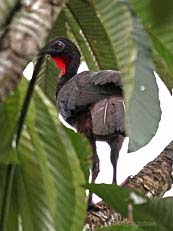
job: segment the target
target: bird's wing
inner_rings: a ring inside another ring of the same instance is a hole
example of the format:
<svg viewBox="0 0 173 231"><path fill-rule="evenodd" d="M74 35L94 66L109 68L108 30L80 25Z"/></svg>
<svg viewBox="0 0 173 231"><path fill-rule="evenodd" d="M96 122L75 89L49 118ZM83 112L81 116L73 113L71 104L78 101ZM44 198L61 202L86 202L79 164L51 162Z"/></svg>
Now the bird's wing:
<svg viewBox="0 0 173 231"><path fill-rule="evenodd" d="M90 76L91 82L92 82L96 85L103 85L109 83L114 83L114 85L118 87L122 87L121 76L119 71L111 70L105 70L101 71L95 72L90 72Z"/></svg>
<svg viewBox="0 0 173 231"><path fill-rule="evenodd" d="M76 75L72 78L62 87L58 93L57 98L57 105L59 109L60 114L66 119L73 116L80 111L92 104L99 101L100 100L108 97L113 95L122 96L121 83L120 75L119 72L113 71L102 71L96 72L86 71Z"/></svg>

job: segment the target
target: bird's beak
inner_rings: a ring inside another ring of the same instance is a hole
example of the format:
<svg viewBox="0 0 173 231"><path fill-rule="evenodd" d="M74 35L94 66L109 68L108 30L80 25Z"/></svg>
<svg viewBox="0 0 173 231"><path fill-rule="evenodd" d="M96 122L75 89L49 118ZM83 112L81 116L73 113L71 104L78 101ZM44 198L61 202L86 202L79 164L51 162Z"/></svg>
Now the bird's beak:
<svg viewBox="0 0 173 231"><path fill-rule="evenodd" d="M49 44L47 45L46 46L42 48L41 53L43 55L57 56L59 54L56 49L55 49L51 46Z"/></svg>
<svg viewBox="0 0 173 231"><path fill-rule="evenodd" d="M39 53L40 55L44 55L48 54L51 55L52 51L52 50L49 44L46 44L41 50Z"/></svg>

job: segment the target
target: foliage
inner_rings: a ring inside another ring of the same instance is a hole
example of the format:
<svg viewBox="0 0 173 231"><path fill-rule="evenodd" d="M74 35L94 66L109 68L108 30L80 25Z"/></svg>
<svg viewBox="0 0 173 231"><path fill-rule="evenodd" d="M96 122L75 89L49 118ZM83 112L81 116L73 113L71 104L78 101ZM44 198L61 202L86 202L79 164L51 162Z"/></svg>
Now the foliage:
<svg viewBox="0 0 173 231"><path fill-rule="evenodd" d="M159 0L157 3L158 5L156 6L153 0L145 0L139 1L135 0L131 0L132 5L141 18L142 21L152 41L154 50L159 56L159 60L163 62L165 66L164 70L169 73L169 77L167 79L167 75L163 75L162 68L157 68L159 74L162 79L170 91L171 91L173 84L173 76L172 78L173 72L172 61L173 55L172 51L173 45L172 40L173 16L170 12L173 8L173 2L170 0L168 0L164 2ZM158 62L156 58L156 63L159 66ZM159 9L159 14L161 15L158 15L158 11Z"/></svg>
<svg viewBox="0 0 173 231"><path fill-rule="evenodd" d="M162 230L172 230L173 226L171 221L172 217L173 206L172 201L173 197L169 197L161 199L157 199L149 200L143 196L136 192L132 192L132 191L127 189L112 185L100 184L92 184L87 187L99 196L104 199L104 201L118 212L120 212L126 218L130 212L128 209L130 203L131 207L132 205L133 217L134 221L130 221L133 223L133 226L125 224L119 224L112 228L112 227L105 229L98 229L101 230L112 230L110 231L119 230L131 230L138 231L145 230L149 231Z"/></svg>
<svg viewBox="0 0 173 231"><path fill-rule="evenodd" d="M17 88L0 106L0 180L1 184L0 191L0 230L7 231L27 230L32 231L46 230L71 231L81 230L86 216L86 198L84 186L88 182L91 150L87 141L78 134L67 129L61 125L57 118L57 112L55 107L54 96L59 72L46 56L35 62L35 70L32 80L29 82L24 79L20 82ZM101 1L97 0L90 1L74 0L68 2L54 24L47 40L57 36L68 36L76 42L82 54L82 58L91 70L110 69L121 69L127 113L126 119L128 132L130 139L129 150L134 151L148 143L157 130L161 114L158 96L158 89L153 72L155 67L170 91L173 85L172 75L173 71L172 64L172 40L172 15L170 9L172 5L170 0L165 1L163 13L162 9L163 5L160 1L156 8L153 0L114 0L109 3L105 0ZM157 230L172 230L172 198L153 200L147 200L140 195L142 203L137 205L131 196L136 194L128 190L109 185L88 185L88 187L124 216L128 216L128 204L133 203L133 210L134 224L120 224L103 230ZM20 1L2 0L0 4L0 37L7 30L14 13L20 8ZM157 12L162 12L161 17Z"/></svg>
<svg viewBox="0 0 173 231"><path fill-rule="evenodd" d="M4 230L8 230L7 226L12 222L19 223L18 216L13 217L14 211L7 207L15 206L15 211L21 215L22 223L22 227L27 230L50 230L54 227L58 230L81 230L86 209L85 192L82 186L86 182L81 167L81 163L88 155L83 156L76 153L81 149L89 150L87 142L83 140L77 135L78 138L75 145L79 148L74 148L72 144L74 143L75 133L72 138L67 133L66 129L58 122L57 117L56 109L41 91L37 87L31 101L17 148L17 155L19 160L19 164L15 165L10 164L12 159L8 158L8 164L6 168L9 173L8 177L2 176L2 179L6 185L4 195L9 195L2 204L1 221L1 226ZM27 86L26 81L21 81L18 91L23 94ZM16 93L13 97L17 97ZM11 181L8 180L10 176ZM9 212L8 217L6 214ZM15 204L13 204L13 199Z"/></svg>

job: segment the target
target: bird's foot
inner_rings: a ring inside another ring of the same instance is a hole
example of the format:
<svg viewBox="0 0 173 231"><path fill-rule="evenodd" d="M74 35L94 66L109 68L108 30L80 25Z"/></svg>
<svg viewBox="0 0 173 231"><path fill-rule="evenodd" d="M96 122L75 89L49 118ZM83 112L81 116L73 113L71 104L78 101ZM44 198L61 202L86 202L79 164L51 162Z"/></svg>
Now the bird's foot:
<svg viewBox="0 0 173 231"><path fill-rule="evenodd" d="M120 185L120 186L124 186L128 184L129 182L133 177L133 175L131 175L127 177Z"/></svg>
<svg viewBox="0 0 173 231"><path fill-rule="evenodd" d="M87 211L91 211L98 212L100 210L100 206L99 205L92 202L91 201L88 205Z"/></svg>

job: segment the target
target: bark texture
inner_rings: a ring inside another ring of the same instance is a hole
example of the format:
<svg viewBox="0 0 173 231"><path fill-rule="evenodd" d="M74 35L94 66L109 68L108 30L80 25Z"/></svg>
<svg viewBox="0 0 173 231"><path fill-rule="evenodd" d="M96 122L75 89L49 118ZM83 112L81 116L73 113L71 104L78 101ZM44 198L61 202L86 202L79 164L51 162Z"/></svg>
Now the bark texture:
<svg viewBox="0 0 173 231"><path fill-rule="evenodd" d="M170 189L173 183L173 141L171 141L169 145L165 148L157 158L150 162L136 175L127 179L121 186L137 190L142 193L151 198L158 197L162 197L166 191ZM122 223L127 223L127 220L123 220L120 214L113 210L102 202L99 202L98 205L101 209L97 212L90 211L87 216L85 224L83 231L92 231L99 227L102 227L115 224Z"/></svg>
<svg viewBox="0 0 173 231"><path fill-rule="evenodd" d="M171 187L173 183L173 141L171 141L171 142L162 152L157 158L147 164L137 175L130 178L122 185L124 186L133 189L137 190L145 194L146 196L151 197L162 197L166 191L168 191Z"/></svg>
<svg viewBox="0 0 173 231"><path fill-rule="evenodd" d="M14 90L19 80L22 75L23 70L29 61L31 61L36 55L43 45L48 33L66 1L66 0L23 0L16 3L17 7L13 6L14 10L4 24L6 28L0 35L0 98L0 102L13 90Z"/></svg>

